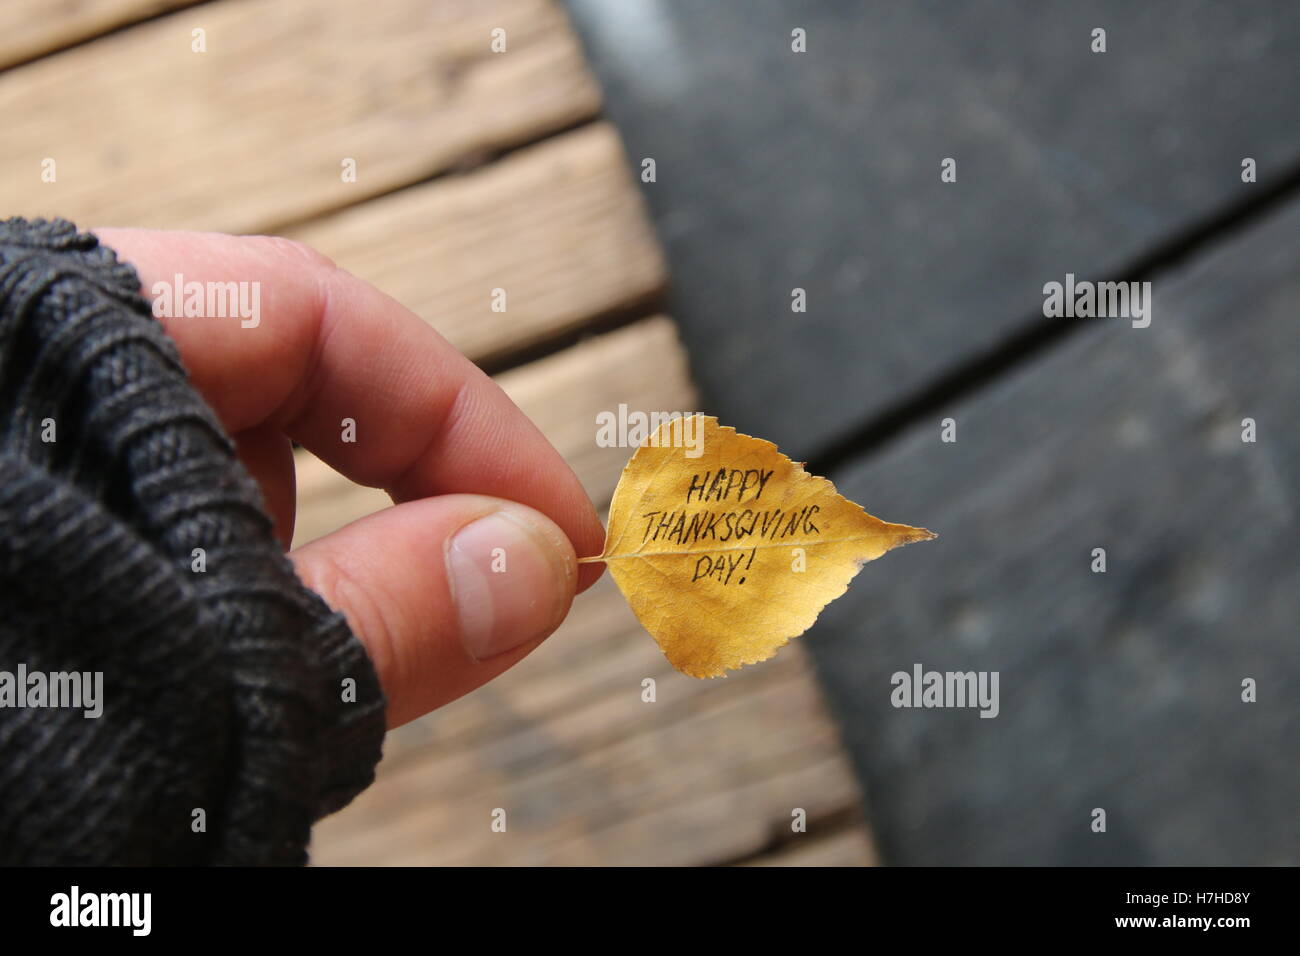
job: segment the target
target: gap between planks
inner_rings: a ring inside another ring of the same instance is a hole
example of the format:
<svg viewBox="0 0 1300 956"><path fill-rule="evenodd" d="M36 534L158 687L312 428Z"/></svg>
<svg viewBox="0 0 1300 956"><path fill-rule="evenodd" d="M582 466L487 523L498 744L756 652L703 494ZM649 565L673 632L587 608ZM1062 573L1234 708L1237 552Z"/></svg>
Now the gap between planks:
<svg viewBox="0 0 1300 956"><path fill-rule="evenodd" d="M9 69L96 39L115 31L122 30L208 0L86 0L57 3L50 0L6 0L0 7L0 70Z"/></svg>
<svg viewBox="0 0 1300 956"><path fill-rule="evenodd" d="M667 269L614 128L600 121L528 147L472 173L443 178L345 210L283 233L312 246L358 277L375 285L435 326L459 351L483 365L586 327L603 315L627 313L656 296L666 285ZM494 311L494 291L505 293L505 311Z"/></svg>

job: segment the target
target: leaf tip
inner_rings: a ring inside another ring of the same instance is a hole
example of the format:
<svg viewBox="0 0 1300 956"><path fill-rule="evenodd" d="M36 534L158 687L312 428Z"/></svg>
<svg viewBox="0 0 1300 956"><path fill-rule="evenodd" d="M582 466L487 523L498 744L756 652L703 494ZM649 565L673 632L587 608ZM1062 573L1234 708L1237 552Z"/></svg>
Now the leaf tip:
<svg viewBox="0 0 1300 956"><path fill-rule="evenodd" d="M904 545L917 542L931 540L937 538L938 534L928 529L894 524L893 529L897 539L897 545Z"/></svg>

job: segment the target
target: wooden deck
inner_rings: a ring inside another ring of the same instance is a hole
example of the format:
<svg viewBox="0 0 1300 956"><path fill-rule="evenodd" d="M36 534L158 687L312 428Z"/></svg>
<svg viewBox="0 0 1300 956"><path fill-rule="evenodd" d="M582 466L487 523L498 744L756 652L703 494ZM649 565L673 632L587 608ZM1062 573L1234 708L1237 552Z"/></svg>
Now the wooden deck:
<svg viewBox="0 0 1300 956"><path fill-rule="evenodd" d="M0 112L6 127L0 154L0 208L5 214L64 216L83 226L131 225L279 234L302 239L403 302L489 371L571 462L598 506L606 506L629 451L595 446L595 414L624 404L644 410L694 410L699 405L673 321L662 313L667 270L615 129L601 117L601 96L562 10L552 0L409 0L363 5L337 0L223 0L195 5L163 0L10 0L0 8ZM674 673L607 578L578 601L563 629L527 660L488 687L389 735L378 782L351 806L318 826L312 854L318 864L865 864L875 858L853 776L802 649L796 643L772 662L719 681L699 681ZM300 451L298 541L309 540L389 503L382 492L352 485ZM508 289L508 313L489 310L491 289ZM507 53L490 52L491 30L506 29ZM491 832L491 812L507 809L509 832ZM641 702L641 680L657 680L657 702ZM807 833L790 832L794 808L807 811ZM356 160L357 182L340 181L343 160ZM44 159L57 161L57 181L41 182ZM194 30L202 30L207 52L192 52Z"/></svg>

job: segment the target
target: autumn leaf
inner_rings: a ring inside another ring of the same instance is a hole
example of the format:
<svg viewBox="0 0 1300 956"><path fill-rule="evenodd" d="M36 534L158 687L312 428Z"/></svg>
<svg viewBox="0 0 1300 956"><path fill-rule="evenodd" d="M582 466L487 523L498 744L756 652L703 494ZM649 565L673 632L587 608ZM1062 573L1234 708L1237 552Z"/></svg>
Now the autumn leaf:
<svg viewBox="0 0 1300 956"><path fill-rule="evenodd" d="M729 670L768 659L791 639L805 632L828 603L843 594L861 566L899 545L936 537L928 530L880 521L837 493L830 480L810 474L767 442L719 425L714 417L694 416L666 421L648 437L626 466L613 497L603 554L583 561L604 561L639 620L677 669L696 678L723 676Z"/></svg>

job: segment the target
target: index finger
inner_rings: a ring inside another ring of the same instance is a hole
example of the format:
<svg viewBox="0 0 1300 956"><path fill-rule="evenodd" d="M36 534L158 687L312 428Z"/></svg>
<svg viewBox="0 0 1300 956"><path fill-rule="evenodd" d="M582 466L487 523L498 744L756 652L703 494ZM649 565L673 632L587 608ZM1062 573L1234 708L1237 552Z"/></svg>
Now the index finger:
<svg viewBox="0 0 1300 956"><path fill-rule="evenodd" d="M604 532L589 498L566 462L502 390L424 321L387 296L300 244L278 238L128 229L98 229L95 234L138 270L147 299L153 290L174 300L159 318L176 344L194 383L231 433L266 424L279 428L353 481L387 490L398 502L448 493L478 493L520 502L546 514L567 533L578 555L599 554ZM226 317L185 316L182 302L190 282L217 289L245 307ZM579 585L584 588L597 578L601 566L583 565Z"/></svg>

